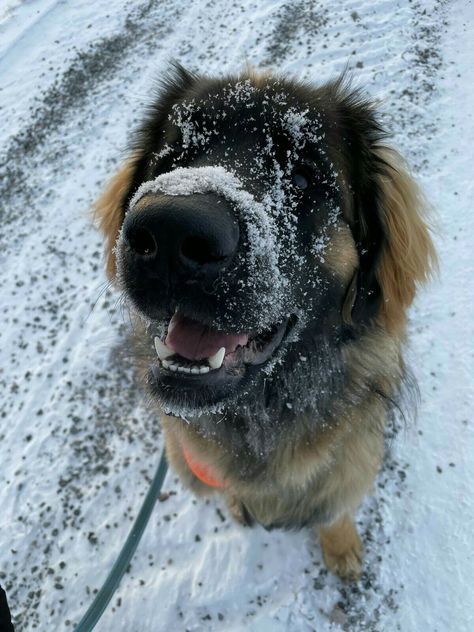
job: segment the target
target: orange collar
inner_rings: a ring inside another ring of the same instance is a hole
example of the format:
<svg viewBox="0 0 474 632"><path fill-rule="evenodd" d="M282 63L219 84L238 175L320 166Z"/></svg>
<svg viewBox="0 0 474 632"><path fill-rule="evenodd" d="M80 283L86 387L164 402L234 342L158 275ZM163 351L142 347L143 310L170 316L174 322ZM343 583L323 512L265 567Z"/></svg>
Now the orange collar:
<svg viewBox="0 0 474 632"><path fill-rule="evenodd" d="M195 476L205 484L211 487L222 488L226 486L215 474L209 466L196 460L189 450L186 447L182 446L183 451L183 455L188 466Z"/></svg>

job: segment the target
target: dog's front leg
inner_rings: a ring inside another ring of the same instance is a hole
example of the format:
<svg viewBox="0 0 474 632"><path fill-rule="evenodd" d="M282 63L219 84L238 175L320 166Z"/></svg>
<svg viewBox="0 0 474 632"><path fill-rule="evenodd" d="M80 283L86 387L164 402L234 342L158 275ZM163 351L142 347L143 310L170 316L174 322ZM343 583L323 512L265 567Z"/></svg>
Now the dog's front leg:
<svg viewBox="0 0 474 632"><path fill-rule="evenodd" d="M360 576L362 559L362 543L352 519L348 514L345 514L330 525L320 527L320 541L323 553L325 563L328 569L343 579L350 580L355 580Z"/></svg>

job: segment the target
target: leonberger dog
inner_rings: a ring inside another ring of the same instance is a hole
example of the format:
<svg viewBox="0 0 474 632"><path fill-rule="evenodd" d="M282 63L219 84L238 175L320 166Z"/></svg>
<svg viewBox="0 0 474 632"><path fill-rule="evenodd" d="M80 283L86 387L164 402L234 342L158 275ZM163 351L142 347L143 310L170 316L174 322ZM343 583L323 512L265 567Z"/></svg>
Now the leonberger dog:
<svg viewBox="0 0 474 632"><path fill-rule="evenodd" d="M356 578L361 572L362 545L352 517L380 468L384 449L384 426L399 397L406 373L402 356L408 309L419 285L427 281L436 259L419 191L398 153L389 146L372 104L343 78L318 87L292 79L246 70L239 76L216 78L194 74L177 65L167 74L135 134L127 158L94 208L106 240L106 270L131 309L138 369L161 418L168 460L185 485L198 494L222 493L233 516L243 524L259 523L266 528L318 528L326 566L342 578Z"/></svg>

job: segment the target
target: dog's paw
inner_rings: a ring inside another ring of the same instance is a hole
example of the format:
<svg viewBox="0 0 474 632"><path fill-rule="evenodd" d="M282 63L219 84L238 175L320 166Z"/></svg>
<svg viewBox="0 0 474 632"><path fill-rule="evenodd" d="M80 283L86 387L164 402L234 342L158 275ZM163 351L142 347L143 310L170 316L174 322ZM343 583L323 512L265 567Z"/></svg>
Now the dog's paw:
<svg viewBox="0 0 474 632"><path fill-rule="evenodd" d="M344 580L353 581L357 580L360 577L362 568L362 546L356 546L338 555L335 555L325 551L323 546L323 555L325 563L328 569L329 570Z"/></svg>
<svg viewBox="0 0 474 632"><path fill-rule="evenodd" d="M362 556L363 548L360 538L352 521L348 516L344 516L331 526L320 528L320 539L324 560L328 569L342 579L350 581L357 580L360 576L362 569Z"/></svg>

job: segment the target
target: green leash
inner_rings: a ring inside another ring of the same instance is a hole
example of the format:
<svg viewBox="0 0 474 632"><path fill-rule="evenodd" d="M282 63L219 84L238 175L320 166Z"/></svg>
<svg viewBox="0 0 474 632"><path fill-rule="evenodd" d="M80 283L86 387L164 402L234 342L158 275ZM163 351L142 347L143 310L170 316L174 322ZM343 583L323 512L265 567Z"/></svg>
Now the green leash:
<svg viewBox="0 0 474 632"><path fill-rule="evenodd" d="M149 520L152 511L160 492L167 470L165 451L163 450L160 461L151 485L138 515L119 555L103 585L85 614L73 632L89 632L93 630L105 610L117 588L132 558Z"/></svg>

